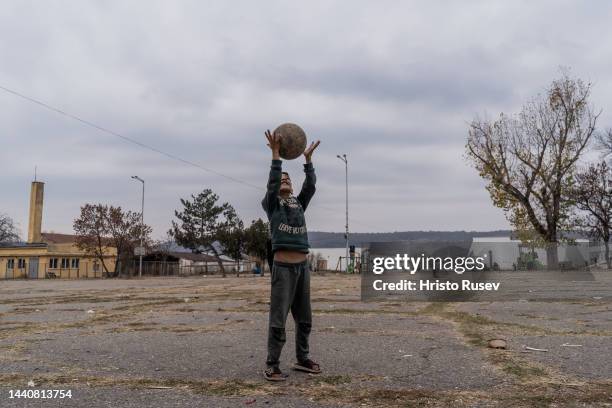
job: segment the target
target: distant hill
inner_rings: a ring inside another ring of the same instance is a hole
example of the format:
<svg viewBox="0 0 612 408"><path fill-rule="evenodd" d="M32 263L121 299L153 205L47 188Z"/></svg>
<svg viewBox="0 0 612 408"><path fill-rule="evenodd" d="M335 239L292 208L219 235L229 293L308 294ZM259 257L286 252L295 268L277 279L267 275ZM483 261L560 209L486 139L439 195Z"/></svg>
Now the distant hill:
<svg viewBox="0 0 612 408"><path fill-rule="evenodd" d="M497 230L493 231L411 231L380 233L350 233L350 244L359 246L361 243L370 242L414 241L470 241L474 237L489 237L510 236L511 230ZM331 232L309 231L308 235L311 247L316 248L339 248L345 246L345 242L344 233Z"/></svg>

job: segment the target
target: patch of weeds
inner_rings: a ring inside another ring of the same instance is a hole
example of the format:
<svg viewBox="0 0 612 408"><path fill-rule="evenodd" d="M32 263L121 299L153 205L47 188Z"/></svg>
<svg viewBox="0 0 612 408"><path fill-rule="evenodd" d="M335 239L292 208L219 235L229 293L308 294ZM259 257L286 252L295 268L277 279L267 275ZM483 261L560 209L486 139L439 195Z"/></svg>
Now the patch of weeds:
<svg viewBox="0 0 612 408"><path fill-rule="evenodd" d="M74 382L87 383L91 386L124 386L137 389L157 386L177 388L186 388L206 395L227 396L238 396L249 395L255 392L263 393L267 390L270 391L266 384L236 380L194 381L195 380L164 379L124 377L100 377L69 375L60 374L56 375L27 376L20 374L0 374L0 381L4 384L14 384L21 383L25 381L33 380L37 385L52 385L73 384Z"/></svg>
<svg viewBox="0 0 612 408"><path fill-rule="evenodd" d="M127 326L132 327L138 327L147 326L156 325L156 323L142 322L130 322L132 323L127 323Z"/></svg>
<svg viewBox="0 0 612 408"><path fill-rule="evenodd" d="M539 367L527 366L522 365L517 362L513 361L508 361L501 366L502 370L507 373L515 376L521 379L527 379L535 377L541 377L547 374L545 370Z"/></svg>
<svg viewBox="0 0 612 408"><path fill-rule="evenodd" d="M537 408L545 408L550 407L554 400L553 396L545 395L527 395L522 393L513 396L501 398L501 402L502 401L510 406L525 406Z"/></svg>
<svg viewBox="0 0 612 408"><path fill-rule="evenodd" d="M339 308L332 308L328 309L314 309L312 313L323 314L357 314L361 315L366 314L390 314L398 316L416 316L419 314L416 312L411 312L407 311L403 312L399 312L394 310L374 309L361 309Z"/></svg>
<svg viewBox="0 0 612 408"><path fill-rule="evenodd" d="M195 328L183 327L178 328L170 327L168 328L164 328L163 331L166 331L176 333L199 332L197 331L210 332L207 330L199 330ZM214 330L215 331L221 331L219 330ZM210 330L210 331L214 331L212 330Z"/></svg>
<svg viewBox="0 0 612 408"><path fill-rule="evenodd" d="M148 308L152 306L159 306L164 305L181 303L185 303L184 298L169 298L159 298L155 300L146 302L140 303L129 304L112 308L112 310L119 311L142 311L143 308Z"/></svg>
<svg viewBox="0 0 612 408"><path fill-rule="evenodd" d="M333 375L325 376L315 375L317 376L312 376L308 379L313 382L311 383L318 384L339 385L343 384L352 383L352 378L348 375Z"/></svg>
<svg viewBox="0 0 612 408"><path fill-rule="evenodd" d="M340 303L359 303L361 299L357 298L341 298L339 299L332 296L328 297L324 297L312 298L311 301L313 303L325 302ZM401 304L390 304L390 306L401 306Z"/></svg>
<svg viewBox="0 0 612 408"><path fill-rule="evenodd" d="M544 369L521 359L513 358L504 351L494 351L489 356L489 361L497 366L504 372L512 375L524 382L534 379L540 379L544 377L549 377L548 372Z"/></svg>
<svg viewBox="0 0 612 408"><path fill-rule="evenodd" d="M392 406L415 407L431 407L433 402L438 406L456 406L454 397L450 396L443 392L430 390L411 390L402 389L398 390L386 389L376 389L374 390L364 390L351 398L352 402L360 404L372 404L372 406ZM445 405L437 405L443 403Z"/></svg>
<svg viewBox="0 0 612 408"><path fill-rule="evenodd" d="M534 314L524 313L520 313L515 315L518 317L525 317L531 319L536 319L540 318L540 316L532 315Z"/></svg>
<svg viewBox="0 0 612 408"><path fill-rule="evenodd" d="M25 341L21 341L19 342L15 342L15 343L0 347L0 351L1 351L12 354L25 352L23 351L27 350L27 348Z"/></svg>
<svg viewBox="0 0 612 408"><path fill-rule="evenodd" d="M196 309L188 307L183 307L185 308L180 308L172 309L171 311L187 313L190 313L200 311L199 309Z"/></svg>
<svg viewBox="0 0 612 408"><path fill-rule="evenodd" d="M446 311L448 304L444 302L432 302L425 307L419 310L421 314L430 315L438 315L443 312Z"/></svg>
<svg viewBox="0 0 612 408"><path fill-rule="evenodd" d="M268 312L268 308L253 308L245 306L240 307L227 308L219 307L215 310L218 312L245 313L257 313Z"/></svg>
<svg viewBox="0 0 612 408"><path fill-rule="evenodd" d="M505 406L547 407L554 406L610 406L612 399L612 383L603 383L595 382L582 384L576 387L561 383L556 384L552 383L543 387L539 385L522 385L520 392L510 392L499 395L494 398Z"/></svg>
<svg viewBox="0 0 612 408"><path fill-rule="evenodd" d="M199 385L192 390L199 391L208 395L227 396L232 396L247 395L254 391L258 391L262 386L258 383L249 382L238 380L232 381L216 381Z"/></svg>

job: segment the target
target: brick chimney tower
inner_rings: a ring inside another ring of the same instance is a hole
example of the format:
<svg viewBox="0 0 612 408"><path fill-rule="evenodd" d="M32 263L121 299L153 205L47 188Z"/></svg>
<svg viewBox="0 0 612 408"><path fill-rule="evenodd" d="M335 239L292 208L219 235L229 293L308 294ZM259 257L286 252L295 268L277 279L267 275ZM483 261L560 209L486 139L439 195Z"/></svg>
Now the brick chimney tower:
<svg viewBox="0 0 612 408"><path fill-rule="evenodd" d="M28 243L38 243L42 242L41 230L42 224L43 201L44 189L44 182L32 181L31 190L29 214Z"/></svg>

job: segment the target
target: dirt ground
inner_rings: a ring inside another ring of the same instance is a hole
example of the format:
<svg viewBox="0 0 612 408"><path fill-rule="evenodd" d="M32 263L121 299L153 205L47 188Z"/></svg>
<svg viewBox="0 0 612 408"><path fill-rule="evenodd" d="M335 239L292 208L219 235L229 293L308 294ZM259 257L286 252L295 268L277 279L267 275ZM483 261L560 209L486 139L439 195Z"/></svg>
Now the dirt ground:
<svg viewBox="0 0 612 408"><path fill-rule="evenodd" d="M260 374L265 366L270 277L240 277L154 278L123 280L82 280L0 281L0 407L236 407L336 407L369 406L400 407L612 407L612 303L587 293L579 300L484 302L474 303L360 302L360 277L330 274L312 276L314 326L311 338L311 357L320 363L324 371L320 376L291 371L294 360L293 323L289 320L281 368L290 375L286 383L267 383ZM71 390L71 399L36 399L10 398L12 390ZM506 351L487 348L488 339L504 338L508 345Z"/></svg>

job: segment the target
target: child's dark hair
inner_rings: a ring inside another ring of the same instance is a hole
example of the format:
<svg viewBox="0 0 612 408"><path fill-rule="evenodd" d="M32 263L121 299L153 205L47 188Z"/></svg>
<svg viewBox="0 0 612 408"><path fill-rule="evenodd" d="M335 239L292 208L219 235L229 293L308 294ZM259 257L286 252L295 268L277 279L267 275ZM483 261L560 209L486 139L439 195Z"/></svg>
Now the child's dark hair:
<svg viewBox="0 0 612 408"><path fill-rule="evenodd" d="M283 174L290 178L289 173L288 172L284 172L283 170L282 174Z"/></svg>

